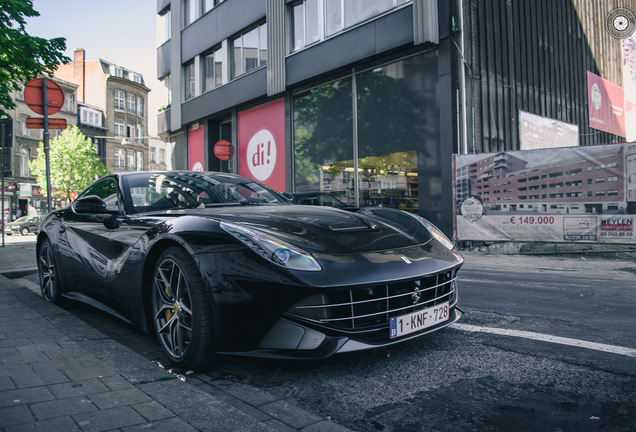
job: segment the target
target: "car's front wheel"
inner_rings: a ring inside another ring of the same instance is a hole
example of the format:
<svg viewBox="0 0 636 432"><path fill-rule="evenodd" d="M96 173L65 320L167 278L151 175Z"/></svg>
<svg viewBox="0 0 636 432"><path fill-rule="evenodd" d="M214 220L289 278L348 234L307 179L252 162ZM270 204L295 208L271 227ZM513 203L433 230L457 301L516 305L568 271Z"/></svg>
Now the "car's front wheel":
<svg viewBox="0 0 636 432"><path fill-rule="evenodd" d="M44 239L38 251L38 269L41 291L43 298L50 302L58 304L61 302L61 294L60 292L54 253L50 240Z"/></svg>
<svg viewBox="0 0 636 432"><path fill-rule="evenodd" d="M172 362L178 367L190 369L203 368L211 362L215 354L214 332L211 307L208 294L199 271L192 257L181 247L171 247L162 254L154 271L152 291L152 310L155 329L162 348Z"/></svg>
<svg viewBox="0 0 636 432"><path fill-rule="evenodd" d="M27 227L23 227L21 230L21 235L24 236L28 235L30 231L29 230Z"/></svg>

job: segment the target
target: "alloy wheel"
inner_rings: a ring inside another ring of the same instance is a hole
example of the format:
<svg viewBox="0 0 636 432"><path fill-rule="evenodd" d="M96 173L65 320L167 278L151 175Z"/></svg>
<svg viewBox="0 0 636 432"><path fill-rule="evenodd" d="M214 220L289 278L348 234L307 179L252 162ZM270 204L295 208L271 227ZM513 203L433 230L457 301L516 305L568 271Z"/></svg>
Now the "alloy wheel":
<svg viewBox="0 0 636 432"><path fill-rule="evenodd" d="M186 277L183 270L175 260L168 258L160 263L156 270L154 279L153 312L155 327L160 341L169 356L178 361L186 356L192 340L193 320L192 302Z"/></svg>
<svg viewBox="0 0 636 432"><path fill-rule="evenodd" d="M42 297L48 301L54 302L57 297L55 265L51 244L46 240L39 249L38 264Z"/></svg>

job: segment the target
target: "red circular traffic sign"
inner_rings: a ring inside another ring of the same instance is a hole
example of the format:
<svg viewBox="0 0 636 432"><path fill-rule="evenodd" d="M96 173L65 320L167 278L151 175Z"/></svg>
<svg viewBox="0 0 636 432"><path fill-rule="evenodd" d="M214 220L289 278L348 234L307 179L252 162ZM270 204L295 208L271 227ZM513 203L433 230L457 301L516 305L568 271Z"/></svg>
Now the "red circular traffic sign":
<svg viewBox="0 0 636 432"><path fill-rule="evenodd" d="M229 160L232 155L233 155L234 151L233 147L229 141L225 140L220 140L215 143L213 150L216 157L220 160Z"/></svg>
<svg viewBox="0 0 636 432"><path fill-rule="evenodd" d="M38 114L44 114L43 79L44 78L36 78L27 83L24 90L24 99L29 108ZM48 114L51 115L57 113L63 107L65 99L64 93L60 86L51 79L47 79L47 96Z"/></svg>

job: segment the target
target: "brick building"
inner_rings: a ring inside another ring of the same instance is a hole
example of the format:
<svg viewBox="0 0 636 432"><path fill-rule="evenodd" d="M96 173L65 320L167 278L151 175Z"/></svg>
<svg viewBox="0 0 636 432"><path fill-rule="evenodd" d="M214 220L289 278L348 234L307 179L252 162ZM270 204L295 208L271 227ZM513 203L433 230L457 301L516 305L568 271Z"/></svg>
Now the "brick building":
<svg viewBox="0 0 636 432"><path fill-rule="evenodd" d="M143 75L102 59L86 60L84 49L76 49L72 63L60 65L54 75L59 78L77 84L77 99L87 117L80 116L81 123L85 126L90 126L91 113L96 117L100 110L104 118L102 124L93 124L93 130L84 128L96 143L100 157L109 171L114 172L136 170L144 170L148 164L148 94L150 89L145 85Z"/></svg>

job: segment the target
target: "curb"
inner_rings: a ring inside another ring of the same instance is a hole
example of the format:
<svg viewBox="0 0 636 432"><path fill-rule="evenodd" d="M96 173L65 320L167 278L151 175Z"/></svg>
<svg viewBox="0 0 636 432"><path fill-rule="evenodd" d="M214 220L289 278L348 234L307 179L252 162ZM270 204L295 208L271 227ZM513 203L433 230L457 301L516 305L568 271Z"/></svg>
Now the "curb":
<svg viewBox="0 0 636 432"><path fill-rule="evenodd" d="M38 269L35 267L31 268L29 268L12 270L8 270L0 271L0 275L4 276L9 279L14 279L24 277L38 272Z"/></svg>

